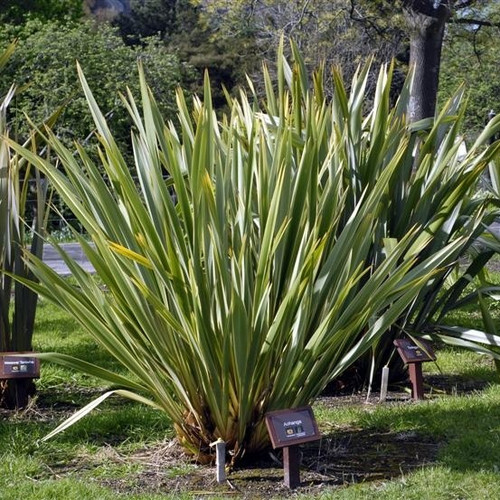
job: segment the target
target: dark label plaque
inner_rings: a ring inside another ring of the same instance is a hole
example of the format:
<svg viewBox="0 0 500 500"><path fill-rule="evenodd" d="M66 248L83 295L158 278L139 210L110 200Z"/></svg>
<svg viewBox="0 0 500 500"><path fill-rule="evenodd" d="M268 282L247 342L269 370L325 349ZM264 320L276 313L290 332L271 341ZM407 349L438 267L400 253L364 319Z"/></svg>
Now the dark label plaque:
<svg viewBox="0 0 500 500"><path fill-rule="evenodd" d="M320 434L311 407L307 406L302 408L274 411L266 414L266 423L272 442L273 448L282 448L320 439Z"/></svg>
<svg viewBox="0 0 500 500"><path fill-rule="evenodd" d="M419 339L418 344L409 339L396 339L394 342L402 359L406 364L420 362L435 361L436 357L429 343Z"/></svg>
<svg viewBox="0 0 500 500"><path fill-rule="evenodd" d="M38 378L40 374L40 364L37 358L26 356L13 356L11 352L10 354L0 354L0 379L27 378Z"/></svg>

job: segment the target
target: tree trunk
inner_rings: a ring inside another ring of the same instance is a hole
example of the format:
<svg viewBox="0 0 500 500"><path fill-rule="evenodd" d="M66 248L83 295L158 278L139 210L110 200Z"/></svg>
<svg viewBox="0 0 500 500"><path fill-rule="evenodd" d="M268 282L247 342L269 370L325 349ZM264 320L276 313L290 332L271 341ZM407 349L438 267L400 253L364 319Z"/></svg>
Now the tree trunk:
<svg viewBox="0 0 500 500"><path fill-rule="evenodd" d="M412 86L408 113L411 122L434 116L436 108L442 45L446 23L450 15L450 9L444 4L434 9L429 4L429 9L424 13L411 8L405 13L410 33L410 66L414 72L414 77Z"/></svg>

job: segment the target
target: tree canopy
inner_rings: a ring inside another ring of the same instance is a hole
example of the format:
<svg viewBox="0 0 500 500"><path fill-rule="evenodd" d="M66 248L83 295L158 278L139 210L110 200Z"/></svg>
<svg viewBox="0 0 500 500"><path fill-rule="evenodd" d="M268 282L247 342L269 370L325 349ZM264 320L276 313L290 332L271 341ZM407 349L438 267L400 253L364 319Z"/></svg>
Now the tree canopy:
<svg viewBox="0 0 500 500"><path fill-rule="evenodd" d="M230 91L245 82L246 74L257 76L261 60L271 61L280 36L293 37L302 52L307 66L316 68L323 60L327 67L340 66L348 81L359 65L371 56L381 63L395 58L397 62L393 84L398 91L410 64L416 67L414 94L420 97L412 102L410 112L415 119L433 115L440 74L442 79L441 96L449 96L463 80L476 83L470 87L473 110L471 121L475 128L481 121L485 108L497 108L494 79L488 77L496 68L496 54L500 49L497 35L500 21L498 0L314 0L209 0L131 0L117 2L118 9L105 15L118 30L126 45L143 48L148 44L147 39L153 37L181 62L195 68L197 76L190 90L197 92L201 89L204 70L208 69L211 76L216 108L226 105L222 85ZM27 19L56 20L60 22L92 15L96 2L79 0L29 0L23 3L7 0L0 7L0 19L9 24L23 24ZM440 72L441 62L445 70Z"/></svg>
<svg viewBox="0 0 500 500"><path fill-rule="evenodd" d="M24 22L28 17L46 20L57 18L60 19L64 18L77 19L81 17L83 13L83 0L24 0L20 2L17 0L3 0L0 4L0 19L7 23L18 24Z"/></svg>

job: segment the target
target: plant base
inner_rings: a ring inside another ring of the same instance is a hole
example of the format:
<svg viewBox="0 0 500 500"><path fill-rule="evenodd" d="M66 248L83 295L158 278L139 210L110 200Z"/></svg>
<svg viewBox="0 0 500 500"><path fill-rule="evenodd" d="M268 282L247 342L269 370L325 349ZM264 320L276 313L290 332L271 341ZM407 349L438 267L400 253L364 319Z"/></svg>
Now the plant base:
<svg viewBox="0 0 500 500"><path fill-rule="evenodd" d="M0 381L0 407L8 409L15 410L26 408L29 402L30 397L34 396L36 392L36 387L33 379L27 378L22 379L9 379Z"/></svg>

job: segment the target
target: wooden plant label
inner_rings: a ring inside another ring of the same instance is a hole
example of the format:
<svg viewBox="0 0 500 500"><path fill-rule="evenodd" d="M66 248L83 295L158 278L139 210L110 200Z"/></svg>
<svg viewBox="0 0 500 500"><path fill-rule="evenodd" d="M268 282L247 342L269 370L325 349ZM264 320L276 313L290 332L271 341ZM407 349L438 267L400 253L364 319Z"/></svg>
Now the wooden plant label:
<svg viewBox="0 0 500 500"><path fill-rule="evenodd" d="M40 361L36 358L28 356L29 353L14 353L16 354L26 354L26 356L13 356L13 353L0 353L0 379L36 378L40 377Z"/></svg>
<svg viewBox="0 0 500 500"><path fill-rule="evenodd" d="M422 367L422 362L434 361L436 360L436 356L428 342L421 340L417 344L411 340L407 339L397 339L393 341L404 363L408 365L409 374L412 387L412 398L415 400L424 400L424 393Z"/></svg>
<svg viewBox="0 0 500 500"><path fill-rule="evenodd" d="M300 444L311 441L318 440L322 437L318 430L314 415L310 406L300 408L275 411L266 414L266 423L271 440L274 449Z"/></svg>
<svg viewBox="0 0 500 500"><path fill-rule="evenodd" d="M284 478L285 485L292 489L300 485L300 459L299 444L320 439L321 437L312 410L310 406L300 408L283 410L270 412L266 414L266 424L271 440L274 449L279 448L283 448L283 456Z"/></svg>
<svg viewBox="0 0 500 500"><path fill-rule="evenodd" d="M408 364L410 363L421 362L436 361L436 356L429 343L423 340L419 340L417 344L409 339L397 339L393 341L404 363Z"/></svg>

